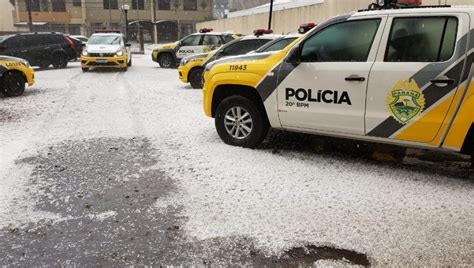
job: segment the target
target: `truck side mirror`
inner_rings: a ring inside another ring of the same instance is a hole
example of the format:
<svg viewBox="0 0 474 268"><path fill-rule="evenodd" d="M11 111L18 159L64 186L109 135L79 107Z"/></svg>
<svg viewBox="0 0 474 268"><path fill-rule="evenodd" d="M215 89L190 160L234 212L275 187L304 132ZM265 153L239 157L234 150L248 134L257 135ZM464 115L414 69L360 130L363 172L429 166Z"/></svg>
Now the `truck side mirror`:
<svg viewBox="0 0 474 268"><path fill-rule="evenodd" d="M286 61L291 64L294 65L299 65L301 62L301 48L298 46L291 50L288 57Z"/></svg>

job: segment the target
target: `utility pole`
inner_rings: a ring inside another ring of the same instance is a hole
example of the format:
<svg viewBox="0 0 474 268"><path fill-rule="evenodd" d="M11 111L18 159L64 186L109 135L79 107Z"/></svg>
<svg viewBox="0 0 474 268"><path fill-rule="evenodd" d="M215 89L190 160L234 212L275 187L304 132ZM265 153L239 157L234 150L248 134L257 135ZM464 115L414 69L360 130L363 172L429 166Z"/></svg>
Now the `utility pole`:
<svg viewBox="0 0 474 268"><path fill-rule="evenodd" d="M26 1L26 5L28 16L28 23L29 31L32 32L33 32L33 26L31 10L31 0L24 0Z"/></svg>
<svg viewBox="0 0 474 268"><path fill-rule="evenodd" d="M272 25L272 21L273 7L273 0L270 0L270 8L269 17L268 28L269 30L273 27L271 27Z"/></svg>
<svg viewBox="0 0 474 268"><path fill-rule="evenodd" d="M154 33L153 34L154 43L157 44L158 42L158 32L157 23L156 12L157 6L154 4L157 4L156 0L151 0L151 5L153 10L152 11L153 29Z"/></svg>
<svg viewBox="0 0 474 268"><path fill-rule="evenodd" d="M272 22L273 8L273 4L274 0L270 0L270 7L269 16L268 29L270 30L272 27Z"/></svg>

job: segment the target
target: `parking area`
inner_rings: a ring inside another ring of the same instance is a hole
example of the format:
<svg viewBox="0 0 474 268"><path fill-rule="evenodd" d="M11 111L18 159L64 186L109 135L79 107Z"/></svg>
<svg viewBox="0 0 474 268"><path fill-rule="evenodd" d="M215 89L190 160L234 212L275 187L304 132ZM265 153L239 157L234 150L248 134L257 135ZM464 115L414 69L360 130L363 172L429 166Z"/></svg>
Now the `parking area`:
<svg viewBox="0 0 474 268"><path fill-rule="evenodd" d="M147 55L134 55L133 66L126 72L109 70L82 72L78 62L71 63L66 69L36 70L36 85L17 98L0 98L0 253L0 265L28 266L37 265L239 265L244 264L293 266L297 264L403 266L452 266L473 265L474 247L474 177L469 158L454 154L358 143L322 137L273 131L261 146L252 150L225 145L214 130L214 122L203 115L202 92L180 82L175 69L162 69Z"/></svg>

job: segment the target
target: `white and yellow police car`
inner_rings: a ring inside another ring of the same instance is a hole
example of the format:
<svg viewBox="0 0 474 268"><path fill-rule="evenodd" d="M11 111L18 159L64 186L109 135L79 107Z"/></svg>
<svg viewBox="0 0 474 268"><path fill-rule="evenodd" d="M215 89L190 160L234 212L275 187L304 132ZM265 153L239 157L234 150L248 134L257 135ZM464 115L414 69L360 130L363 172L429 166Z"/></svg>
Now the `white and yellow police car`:
<svg viewBox="0 0 474 268"><path fill-rule="evenodd" d="M177 66L184 57L202 53L207 53L223 45L240 37L238 35L231 33L222 33L212 32L212 29L203 28L197 33L192 34L185 37L179 41L172 43L161 45L152 51L152 60L158 63L161 68L173 68Z"/></svg>
<svg viewBox="0 0 474 268"><path fill-rule="evenodd" d="M255 147L265 138L269 127L291 131L425 148L438 148L474 154L474 6L452 7L447 6L406 8L399 6L395 8L368 10L336 17L316 27L292 46L276 52L241 56L216 61L206 66L204 77L204 109L207 116L214 117L218 134L225 143L236 146Z"/></svg>
<svg viewBox="0 0 474 268"><path fill-rule="evenodd" d="M7 97L16 97L21 95L25 92L26 85L31 86L34 84L34 71L27 60L19 58L7 56L0 56L0 93Z"/></svg>

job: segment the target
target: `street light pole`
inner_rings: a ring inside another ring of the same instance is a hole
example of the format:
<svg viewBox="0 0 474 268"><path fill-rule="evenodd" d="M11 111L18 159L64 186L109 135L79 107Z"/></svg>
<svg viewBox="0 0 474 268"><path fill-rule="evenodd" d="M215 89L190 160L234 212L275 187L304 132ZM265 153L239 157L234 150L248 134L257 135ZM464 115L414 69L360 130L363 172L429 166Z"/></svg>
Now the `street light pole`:
<svg viewBox="0 0 474 268"><path fill-rule="evenodd" d="M273 27L271 27L272 25L272 21L273 7L273 0L270 0L270 8L269 17L268 28L269 30Z"/></svg>
<svg viewBox="0 0 474 268"><path fill-rule="evenodd" d="M26 1L26 5L28 16L28 23L29 31L32 32L33 32L32 14L31 11L31 0L24 0Z"/></svg>
<svg viewBox="0 0 474 268"><path fill-rule="evenodd" d="M128 20L128 10L130 9L129 5L125 4L123 5L122 5L121 9L123 10L125 19L125 37L128 42L128 23L129 25Z"/></svg>

